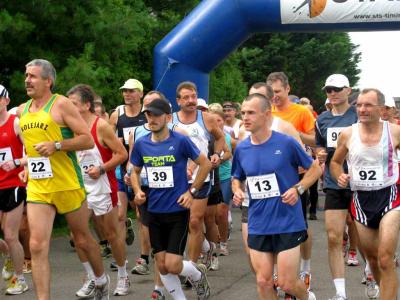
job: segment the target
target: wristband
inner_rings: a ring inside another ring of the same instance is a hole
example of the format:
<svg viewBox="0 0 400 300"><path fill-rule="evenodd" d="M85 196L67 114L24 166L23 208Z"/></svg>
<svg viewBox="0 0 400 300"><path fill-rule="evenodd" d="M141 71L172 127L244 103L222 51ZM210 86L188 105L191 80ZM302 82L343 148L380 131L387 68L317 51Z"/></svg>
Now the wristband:
<svg viewBox="0 0 400 300"><path fill-rule="evenodd" d="M102 175L106 173L106 172L103 165L100 165L99 167L100 175Z"/></svg>

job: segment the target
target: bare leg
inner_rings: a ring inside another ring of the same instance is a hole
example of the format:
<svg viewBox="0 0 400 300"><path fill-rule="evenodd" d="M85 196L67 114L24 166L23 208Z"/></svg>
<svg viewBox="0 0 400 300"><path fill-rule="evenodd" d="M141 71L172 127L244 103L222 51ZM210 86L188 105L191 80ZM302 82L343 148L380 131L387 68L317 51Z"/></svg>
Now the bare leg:
<svg viewBox="0 0 400 300"><path fill-rule="evenodd" d="M190 211L190 218L189 227L190 231L188 241L188 254L190 261L197 262L201 251L201 247L203 240L203 231L204 217L207 205L207 198L204 199L194 199L191 206Z"/></svg>

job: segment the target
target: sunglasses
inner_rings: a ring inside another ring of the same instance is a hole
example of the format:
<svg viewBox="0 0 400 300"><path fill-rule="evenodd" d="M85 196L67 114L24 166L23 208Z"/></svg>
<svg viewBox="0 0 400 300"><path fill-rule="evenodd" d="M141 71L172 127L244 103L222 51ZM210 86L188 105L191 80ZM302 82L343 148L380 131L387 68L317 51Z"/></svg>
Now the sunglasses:
<svg viewBox="0 0 400 300"><path fill-rule="evenodd" d="M333 90L336 94L337 93L341 92L344 88L345 87L338 88L340 87L326 87L325 90L326 93L328 94L332 92Z"/></svg>

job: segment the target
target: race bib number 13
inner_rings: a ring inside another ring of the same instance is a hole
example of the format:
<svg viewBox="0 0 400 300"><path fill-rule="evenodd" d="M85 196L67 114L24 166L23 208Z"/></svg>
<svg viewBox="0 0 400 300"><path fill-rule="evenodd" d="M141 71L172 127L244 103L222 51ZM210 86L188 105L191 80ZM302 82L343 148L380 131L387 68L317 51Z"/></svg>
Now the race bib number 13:
<svg viewBox="0 0 400 300"><path fill-rule="evenodd" d="M257 176L253 176L247 177L247 181L249 189L250 194L252 199L263 199L280 196L280 192L275 173L265 175Z"/></svg>
<svg viewBox="0 0 400 300"><path fill-rule="evenodd" d="M52 170L49 158L45 157L36 157L34 158L28 158L28 163L29 175L31 179L39 179L52 178L53 176Z"/></svg>

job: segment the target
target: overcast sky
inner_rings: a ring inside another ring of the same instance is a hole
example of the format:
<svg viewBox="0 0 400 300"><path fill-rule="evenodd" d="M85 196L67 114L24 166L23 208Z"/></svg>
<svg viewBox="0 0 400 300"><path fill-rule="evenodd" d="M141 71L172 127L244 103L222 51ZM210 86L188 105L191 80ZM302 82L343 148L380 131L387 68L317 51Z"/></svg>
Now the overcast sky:
<svg viewBox="0 0 400 300"><path fill-rule="evenodd" d="M361 71L360 79L357 87L361 88L370 87L375 87L380 89L385 93L390 93L394 96L400 96L400 31L385 31L381 32L353 32L349 34L354 44L360 44L359 50L362 54L361 62L358 64Z"/></svg>

